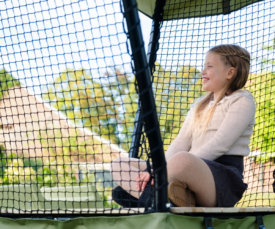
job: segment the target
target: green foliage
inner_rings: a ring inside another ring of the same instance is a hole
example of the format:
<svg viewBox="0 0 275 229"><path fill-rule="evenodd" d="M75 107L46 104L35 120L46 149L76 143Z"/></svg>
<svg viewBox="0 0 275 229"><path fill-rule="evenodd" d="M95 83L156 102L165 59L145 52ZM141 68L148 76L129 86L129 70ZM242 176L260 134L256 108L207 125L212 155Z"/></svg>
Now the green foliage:
<svg viewBox="0 0 275 229"><path fill-rule="evenodd" d="M40 187L45 186L50 187L61 186L65 186L82 185L89 183L95 184L94 174L90 174L84 173L82 181L79 184L75 176L78 172L77 168L73 168L70 166L63 164L58 164L54 163L44 162L38 159L35 160L23 158L19 158L16 154L13 153L8 156L6 155L5 148L0 144L0 185L20 184L33 183L37 183ZM104 202L104 208L119 208L121 207L112 200L112 187L103 187L102 182L96 182L97 191L100 195Z"/></svg>
<svg viewBox="0 0 275 229"><path fill-rule="evenodd" d="M17 80L12 76L3 68L4 69L0 70L0 99L2 98L9 88L10 88L21 85L19 81Z"/></svg>
<svg viewBox="0 0 275 229"><path fill-rule="evenodd" d="M247 89L251 91L255 99L256 105L255 123L253 135L252 135L250 147L252 151L258 150L262 154L256 157L256 163L260 162L264 163L271 160L274 156L275 148L275 121L275 73L272 71L268 71L265 69L273 69L275 62L273 58L259 57L261 58L255 58L258 62L261 67L261 72L258 74L251 74L248 82ZM271 51L275 49L275 40L274 37L268 45L262 45L262 50Z"/></svg>
<svg viewBox="0 0 275 229"><path fill-rule="evenodd" d="M14 153L10 154L11 155L6 155L6 151L3 145L0 145L0 179L4 176L6 167L7 167L10 162L11 161L15 158L18 156Z"/></svg>
<svg viewBox="0 0 275 229"><path fill-rule="evenodd" d="M104 188L101 182L97 182L96 185L96 189L102 199L103 199L104 203L104 207L107 208L120 208L120 205L113 201L112 198L112 188L110 187L106 187Z"/></svg>
<svg viewBox="0 0 275 229"><path fill-rule="evenodd" d="M76 184L77 182L75 175L77 173L76 169L72 169L71 166L61 163L61 164L49 162L43 162L40 160L33 160L20 157L14 153L7 155L3 146L1 144L0 149L0 185L16 184L33 183L37 183L43 186L49 186L49 187L63 184L70 185Z"/></svg>
<svg viewBox="0 0 275 229"><path fill-rule="evenodd" d="M154 75L154 87L156 104L158 116L159 116L160 128L162 134L164 145L164 150L166 151L171 142L177 135L183 122L186 115L190 108L190 104L194 102L196 98L200 97L202 95L201 86L201 75L199 71L195 67L189 66L181 66L174 70L166 70L162 68L159 64L156 64Z"/></svg>
<svg viewBox="0 0 275 229"><path fill-rule="evenodd" d="M33 170L37 172L43 165L43 161L41 159L37 158L33 159L29 158L24 158L22 159L23 161L23 166L26 167L32 167Z"/></svg>
<svg viewBox="0 0 275 229"><path fill-rule="evenodd" d="M128 135L131 131L131 126L133 126L134 113L136 112L136 106L133 106L133 102L137 102L137 96L134 92L133 76L129 76L116 69L115 70L111 69L107 72L103 74L100 78L94 77L88 72L82 69L76 70L67 69L49 86L43 95L43 99L48 102L59 110L65 113L67 117L105 138L109 139L114 143L116 143L123 147L128 148L129 146L127 141ZM120 135L116 134L120 131Z"/></svg>
<svg viewBox="0 0 275 229"><path fill-rule="evenodd" d="M274 157L274 153L263 153L263 154L256 157L255 158L255 162L258 163L265 163L272 162L272 161ZM265 168L272 166L272 164L275 164L273 163L269 164L271 163L267 164L265 164Z"/></svg>
<svg viewBox="0 0 275 229"><path fill-rule="evenodd" d="M0 183L5 184L12 184L29 183L36 180L36 174L32 167L24 167L23 160L18 158L12 160L8 163L6 168L4 172L3 181L1 182Z"/></svg>
<svg viewBox="0 0 275 229"><path fill-rule="evenodd" d="M267 153L270 155L268 156L264 154L260 156L262 157L261 161L265 161L269 158L274 157L269 153L275 152L275 141L274 143L275 135L275 125L274 127L275 119L275 73L271 72L266 72L266 73L251 75L250 78L250 82L249 89L252 93L255 99L256 105L257 107L255 117L255 121L254 132L251 139L251 151L258 150L261 152Z"/></svg>

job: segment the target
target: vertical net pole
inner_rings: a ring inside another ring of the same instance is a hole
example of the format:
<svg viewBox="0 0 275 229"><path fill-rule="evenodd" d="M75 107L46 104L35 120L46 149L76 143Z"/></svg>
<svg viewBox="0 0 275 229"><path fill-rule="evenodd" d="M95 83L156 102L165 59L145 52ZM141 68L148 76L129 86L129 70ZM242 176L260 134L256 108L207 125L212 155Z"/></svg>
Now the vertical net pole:
<svg viewBox="0 0 275 229"><path fill-rule="evenodd" d="M128 34L132 52L132 58L135 66L136 78L140 94L140 100L144 122L145 132L148 138L154 173L154 182L155 190L154 209L157 211L166 211L167 193L167 178L166 161L164 156L163 145L160 132L158 119L157 117L155 101L152 88L150 72L146 57L138 13L135 0L123 0L124 12L124 17L125 15L128 30Z"/></svg>
<svg viewBox="0 0 275 229"><path fill-rule="evenodd" d="M149 44L148 49L148 53L147 55L149 67L151 71L151 74L153 74L157 51L159 47L160 29L162 23L163 17L163 10L166 0L157 0L156 2L155 9L152 22L152 27L151 31Z"/></svg>
<svg viewBox="0 0 275 229"><path fill-rule="evenodd" d="M140 141L142 132L143 124L141 110L140 99L138 105L138 106L134 123L133 135L132 137L130 150L129 155L130 158L138 158L139 149L140 145Z"/></svg>
<svg viewBox="0 0 275 229"><path fill-rule="evenodd" d="M155 64L157 51L159 46L160 30L161 23L163 19L163 10L166 0L157 0L153 17L150 38L148 47L147 60L148 62L151 75L154 71L154 66ZM141 117L142 113L141 115L140 103L139 102L138 107L136 114L135 121L134 132L131 143L131 149L129 153L129 157L133 158L137 158L138 156L139 149L141 136L143 125L143 123Z"/></svg>

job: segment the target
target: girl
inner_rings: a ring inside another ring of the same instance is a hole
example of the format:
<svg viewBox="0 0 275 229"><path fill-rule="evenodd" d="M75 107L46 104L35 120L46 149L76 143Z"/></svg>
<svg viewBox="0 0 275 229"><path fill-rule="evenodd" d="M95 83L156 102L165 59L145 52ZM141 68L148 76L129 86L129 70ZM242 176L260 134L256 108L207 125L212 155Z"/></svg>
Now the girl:
<svg viewBox="0 0 275 229"><path fill-rule="evenodd" d="M252 95L247 91L241 90L247 82L250 66L250 55L248 51L236 45L220 45L210 49L207 53L202 73L203 90L208 91L206 95L197 100L191 107L178 135L169 147L165 155L167 164L168 185L168 195L171 202L177 206L231 207L235 205L241 198L247 186L243 181L243 157L248 155L250 151L248 147L253 130L255 111L255 104ZM148 191L150 174L145 170L147 166L145 161L133 158L119 158L112 162L112 175L114 179L120 186L113 190L113 199L123 206L131 207L139 206L143 206L148 195Z"/></svg>

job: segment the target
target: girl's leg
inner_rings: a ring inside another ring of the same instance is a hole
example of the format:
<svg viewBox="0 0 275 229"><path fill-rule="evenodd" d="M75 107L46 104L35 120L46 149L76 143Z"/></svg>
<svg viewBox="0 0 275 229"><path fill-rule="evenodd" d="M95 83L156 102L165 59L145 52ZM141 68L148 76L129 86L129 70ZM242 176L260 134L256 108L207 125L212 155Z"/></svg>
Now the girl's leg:
<svg viewBox="0 0 275 229"><path fill-rule="evenodd" d="M136 178L140 172L146 169L147 167L146 161L134 158L126 158L122 157L114 160L111 165L111 173L113 178L122 188L133 196L137 198L139 198L142 192L137 191L136 184Z"/></svg>
<svg viewBox="0 0 275 229"><path fill-rule="evenodd" d="M207 207L215 207L217 203L216 198L216 189L214 179L211 171L205 162L198 157L194 155L187 152L179 152L173 156L167 161L168 181L169 183L175 180L179 180L186 184L188 188L194 192L196 201L199 205Z"/></svg>

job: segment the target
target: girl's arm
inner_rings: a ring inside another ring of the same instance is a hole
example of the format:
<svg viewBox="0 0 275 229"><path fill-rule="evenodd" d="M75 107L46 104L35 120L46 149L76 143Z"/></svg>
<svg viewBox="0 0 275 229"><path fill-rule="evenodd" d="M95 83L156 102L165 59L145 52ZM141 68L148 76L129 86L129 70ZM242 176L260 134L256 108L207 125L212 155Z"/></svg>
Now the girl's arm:
<svg viewBox="0 0 275 229"><path fill-rule="evenodd" d="M168 148L168 149L165 154L166 161L167 161L174 155L179 152L186 151L188 152L190 150L191 146L191 136L186 136L185 134L188 127L190 121L191 111L191 109L187 114L186 118L183 124L179 133L172 143L170 145Z"/></svg>

